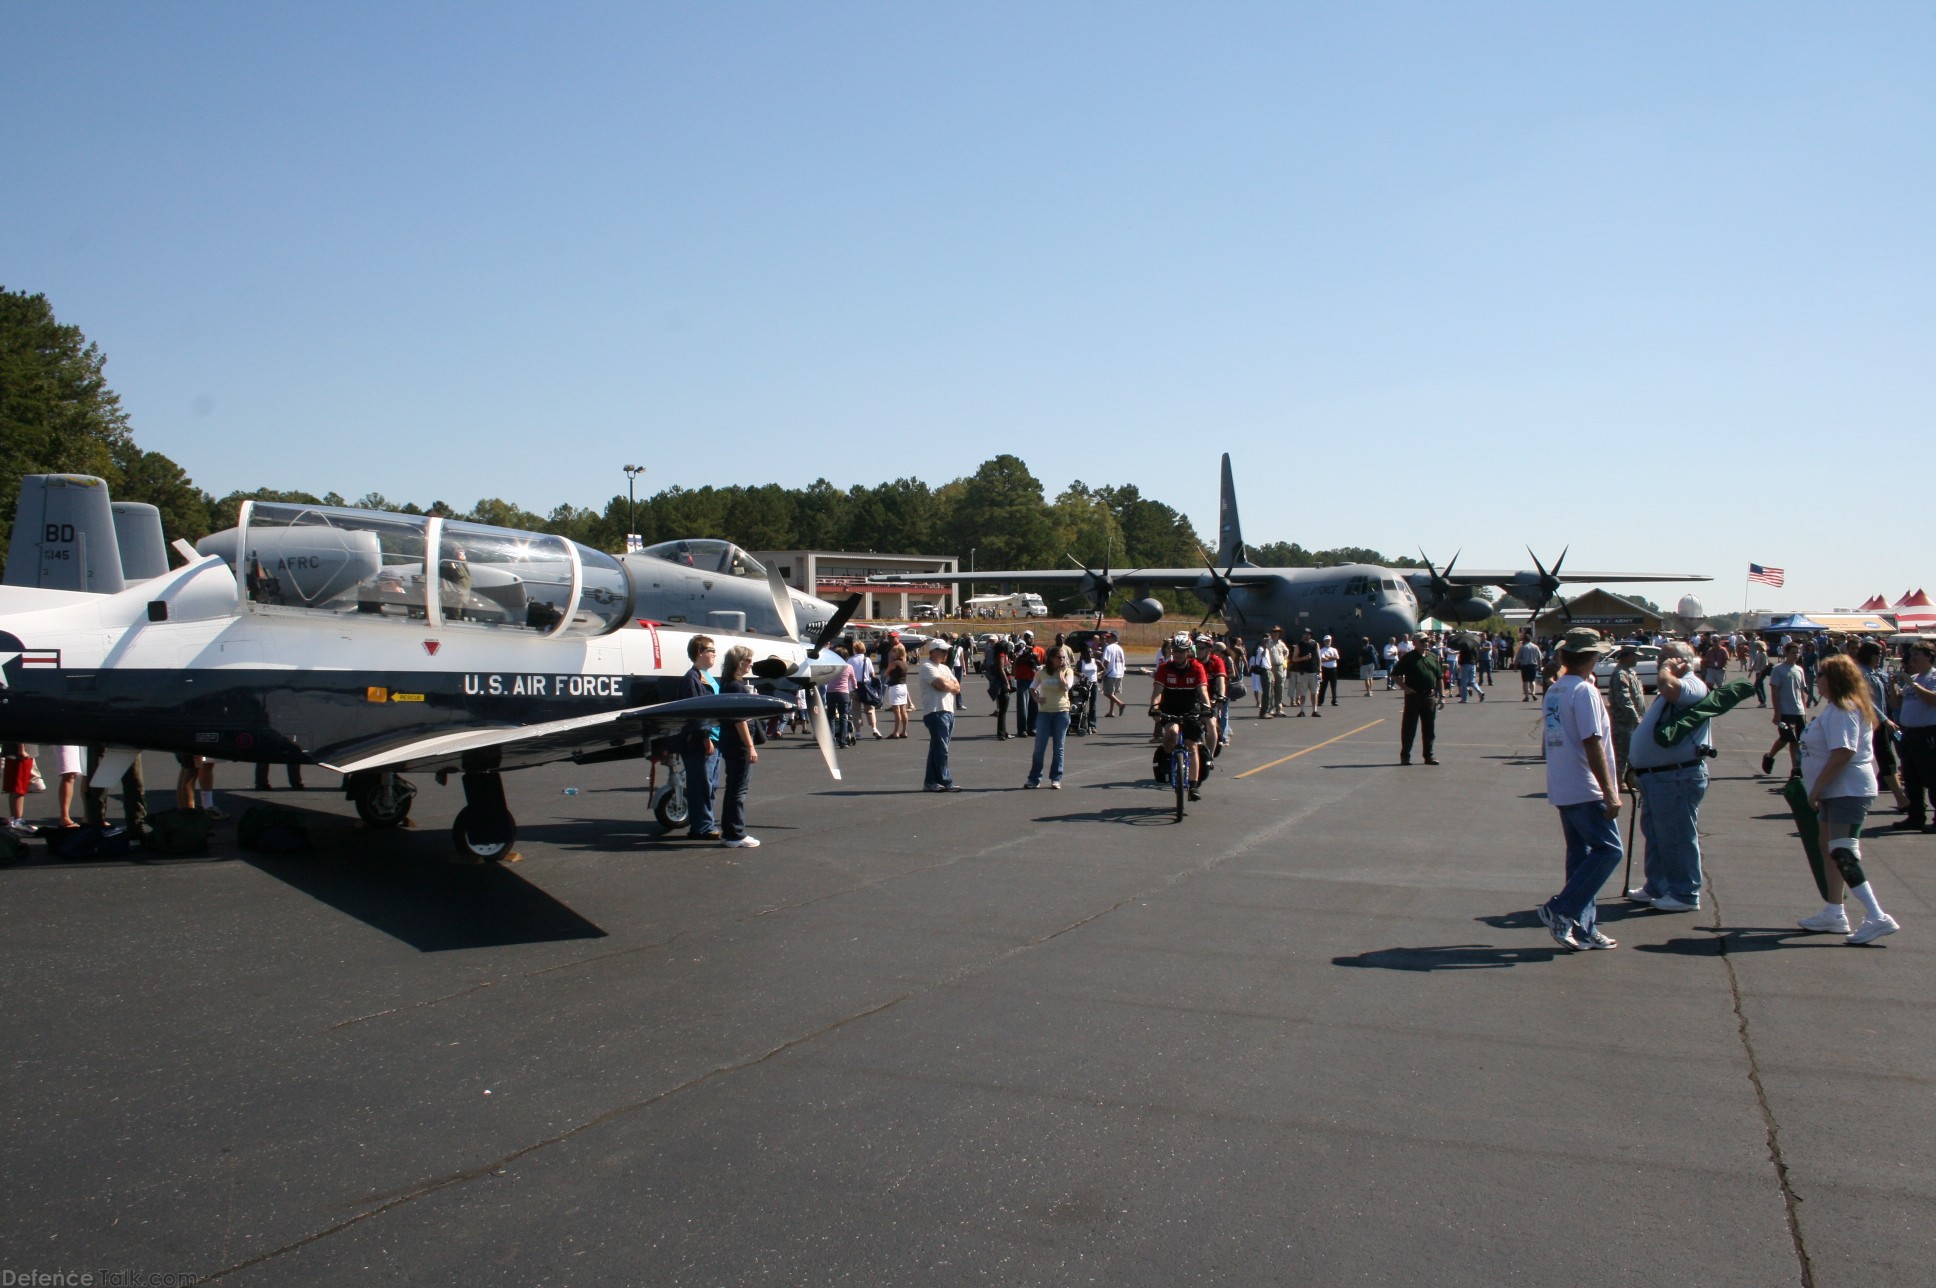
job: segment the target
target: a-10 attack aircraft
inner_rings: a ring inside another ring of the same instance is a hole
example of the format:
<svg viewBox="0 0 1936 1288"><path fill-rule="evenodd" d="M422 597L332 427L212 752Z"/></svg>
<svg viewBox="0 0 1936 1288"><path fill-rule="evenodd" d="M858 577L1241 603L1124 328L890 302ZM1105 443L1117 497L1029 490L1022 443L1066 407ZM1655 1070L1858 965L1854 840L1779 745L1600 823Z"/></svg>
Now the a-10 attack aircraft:
<svg viewBox="0 0 1936 1288"><path fill-rule="evenodd" d="M1333 635L1341 647L1367 637L1376 643L1417 630L1422 616L1465 622L1485 621L1496 610L1477 590L1498 585L1541 610L1568 583L1707 581L1706 575L1684 573L1563 571L1565 551L1549 570L1534 556L1534 570L1455 571L1457 556L1442 572L1428 564L1426 571L1364 564L1344 564L1321 568L1259 567L1247 559L1241 533L1229 454L1222 456L1219 548L1215 565L1186 568L1141 568L1123 573L1104 569L980 571L964 574L921 574L921 581L1074 585L1098 612L1119 586L1191 590L1209 606L1207 616L1220 613L1229 629L1252 635L1281 625L1292 636L1307 629L1317 636ZM1153 624L1165 615L1160 601L1145 597L1123 604L1127 621ZM895 576L875 576L868 580L893 585Z"/></svg>
<svg viewBox="0 0 1936 1288"><path fill-rule="evenodd" d="M777 577L767 578L772 635L706 629L723 654L736 643L753 648L755 680L785 695L728 694L686 699L687 643L700 629L665 627L639 613L639 588L622 560L556 536L407 514L257 501L244 503L237 527L204 539L199 550L176 543L187 565L167 571L153 510L135 506L111 515L103 483L77 476L30 476L24 483L0 606L0 740L106 747L94 784L112 785L140 750L196 753L223 760L313 763L346 774L345 788L366 823L394 827L406 818L416 789L399 775L407 769L461 776L466 802L452 829L460 853L498 859L511 850L516 832L499 773L565 759L593 762L638 757L650 739L701 721L766 717L790 710L792 692L806 687L817 740L836 778L832 741L815 688L845 663L821 647L843 627L860 596L831 614L812 643L801 643L793 600ZM130 581L119 551L131 551Z"/></svg>

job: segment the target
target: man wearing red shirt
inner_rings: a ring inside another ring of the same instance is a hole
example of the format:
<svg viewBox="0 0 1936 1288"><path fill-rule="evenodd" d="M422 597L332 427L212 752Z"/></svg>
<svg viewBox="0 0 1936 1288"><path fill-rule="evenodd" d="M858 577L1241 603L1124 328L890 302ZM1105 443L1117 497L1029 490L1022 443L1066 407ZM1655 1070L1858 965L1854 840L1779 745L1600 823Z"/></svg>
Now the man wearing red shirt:
<svg viewBox="0 0 1936 1288"><path fill-rule="evenodd" d="M1179 634L1172 643L1170 659L1159 664L1155 672L1150 714L1161 719L1165 754L1174 753L1179 732L1196 746L1193 781L1189 790L1189 799L1198 801L1201 780L1207 764L1204 748L1204 731L1199 713L1210 706L1209 675L1203 664L1197 661L1188 635Z"/></svg>

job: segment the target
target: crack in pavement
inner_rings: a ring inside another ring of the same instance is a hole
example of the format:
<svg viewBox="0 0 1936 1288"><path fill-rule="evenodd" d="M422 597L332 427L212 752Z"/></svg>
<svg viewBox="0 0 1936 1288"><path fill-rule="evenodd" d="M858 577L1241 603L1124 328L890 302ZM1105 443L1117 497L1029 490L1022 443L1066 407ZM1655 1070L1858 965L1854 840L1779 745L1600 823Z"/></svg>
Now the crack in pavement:
<svg viewBox="0 0 1936 1288"><path fill-rule="evenodd" d="M1780 1129L1761 1076L1760 1063L1745 1010L1739 977L1728 949L1727 937L1721 933L1720 899L1711 871L1707 891L1712 914L1710 929L1716 932L1720 959L1726 978L1740 1042L1746 1058L1748 1077L1763 1124L1769 1161L1774 1169L1783 1203L1786 1224L1797 1263L1801 1288L1814 1288L1815 1282L1810 1258L1800 1220L1799 1199L1794 1190L1781 1144Z"/></svg>
<svg viewBox="0 0 1936 1288"><path fill-rule="evenodd" d="M329 1237L409 1203L471 1181L502 1173L509 1165L530 1154L571 1139L583 1133L638 1112L681 1093L733 1073L759 1065L801 1045L896 1006L915 994L906 993L829 1023L748 1058L716 1066L644 1099L614 1108L553 1135L521 1147L490 1162L434 1179L355 1215L288 1243L202 1276L202 1281L219 1279L256 1266Z"/></svg>
<svg viewBox="0 0 1936 1288"><path fill-rule="evenodd" d="M309 1246L410 1203L460 1185L502 1173L512 1162L643 1110L728 1075L753 1068L839 1030L885 1012L913 998L953 986L1091 924L1132 903L1154 896L1214 869L1228 859L1246 855L1302 821L1327 801L1311 803L1246 836L1224 851L1184 865L1163 878L1066 925L937 977L934 981L835 1020L747 1058L720 1064L641 1100L615 1107L555 1134L518 1148L492 1161L425 1182L358 1213L289 1242L203 1276L206 1281L224 1278ZM990 853L1023 843L1034 833L993 843L977 853Z"/></svg>

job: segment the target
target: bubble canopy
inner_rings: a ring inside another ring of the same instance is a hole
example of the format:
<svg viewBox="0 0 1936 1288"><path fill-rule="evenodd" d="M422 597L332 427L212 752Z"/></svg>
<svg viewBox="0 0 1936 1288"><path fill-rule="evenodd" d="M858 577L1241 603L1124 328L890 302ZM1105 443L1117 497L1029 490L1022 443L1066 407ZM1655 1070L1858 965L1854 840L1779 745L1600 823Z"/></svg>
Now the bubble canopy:
<svg viewBox="0 0 1936 1288"><path fill-rule="evenodd" d="M645 547L640 553L702 571L761 580L768 577L766 568L739 546L729 541L708 538L672 540Z"/></svg>
<svg viewBox="0 0 1936 1288"><path fill-rule="evenodd" d="M244 505L237 528L202 539L197 550L222 556L235 569L244 600L253 611L299 610L561 635L600 635L620 628L630 617L633 590L622 564L612 556L557 536L417 515L252 500Z"/></svg>

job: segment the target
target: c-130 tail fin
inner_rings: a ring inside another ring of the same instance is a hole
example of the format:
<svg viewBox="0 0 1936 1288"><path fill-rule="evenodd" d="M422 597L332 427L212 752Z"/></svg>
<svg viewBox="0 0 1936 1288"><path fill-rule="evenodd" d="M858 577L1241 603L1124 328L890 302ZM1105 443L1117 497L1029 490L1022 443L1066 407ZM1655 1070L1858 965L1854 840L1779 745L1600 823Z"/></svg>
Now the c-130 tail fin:
<svg viewBox="0 0 1936 1288"><path fill-rule="evenodd" d="M1226 452L1221 459L1221 480L1219 544L1216 562L1220 568L1249 564L1243 543L1235 494L1230 456Z"/></svg>

